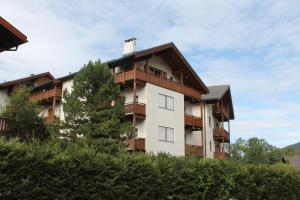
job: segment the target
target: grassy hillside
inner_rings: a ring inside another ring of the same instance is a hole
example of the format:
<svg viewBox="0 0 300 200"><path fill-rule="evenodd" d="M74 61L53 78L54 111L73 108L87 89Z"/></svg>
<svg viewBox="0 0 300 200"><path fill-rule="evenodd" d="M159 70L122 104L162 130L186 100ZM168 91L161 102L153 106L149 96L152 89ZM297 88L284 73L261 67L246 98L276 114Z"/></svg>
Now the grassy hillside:
<svg viewBox="0 0 300 200"><path fill-rule="evenodd" d="M290 149L294 151L300 151L300 142L296 143L295 144L284 147L284 149Z"/></svg>

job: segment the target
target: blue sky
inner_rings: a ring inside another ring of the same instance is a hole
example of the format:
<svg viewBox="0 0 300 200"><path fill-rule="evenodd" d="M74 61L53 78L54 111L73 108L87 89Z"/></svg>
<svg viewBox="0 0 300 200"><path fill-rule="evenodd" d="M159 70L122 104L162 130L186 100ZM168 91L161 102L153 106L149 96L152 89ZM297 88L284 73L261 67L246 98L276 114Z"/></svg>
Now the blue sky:
<svg viewBox="0 0 300 200"><path fill-rule="evenodd" d="M89 60L100 59L104 61L121 56L123 41L132 36L137 37L138 50L169 42L174 42L207 85L230 84L232 92L236 118L232 123L232 141L239 137L245 138L254 137L264 138L273 145L280 147L300 141L300 2L291 0L279 1L217 1L213 0L209 1L190 0L140 1L133 0L129 1L45 1L34 0L20 1L11 1L0 0L0 10L1 16L8 20L28 36L29 43L22 45L17 52L5 52L0 54L0 81L9 80L40 72L49 71L57 77L76 71Z"/></svg>

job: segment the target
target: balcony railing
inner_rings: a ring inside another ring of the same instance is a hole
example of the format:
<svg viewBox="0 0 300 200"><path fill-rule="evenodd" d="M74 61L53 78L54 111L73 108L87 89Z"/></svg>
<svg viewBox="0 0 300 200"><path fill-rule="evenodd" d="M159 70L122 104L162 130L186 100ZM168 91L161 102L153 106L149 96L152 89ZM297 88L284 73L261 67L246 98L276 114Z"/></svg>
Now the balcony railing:
<svg viewBox="0 0 300 200"><path fill-rule="evenodd" d="M40 101L38 102L51 99L55 96L57 97L61 97L62 95L62 89L60 88L52 88L52 89L36 92L32 93L29 99L32 101Z"/></svg>
<svg viewBox="0 0 300 200"><path fill-rule="evenodd" d="M221 105L217 104L213 106L213 112L214 116L220 120L221 122L222 118L222 116L225 118L223 118L225 121L229 120L229 110L225 107L223 105L223 109Z"/></svg>
<svg viewBox="0 0 300 200"><path fill-rule="evenodd" d="M224 139L224 142L229 142L230 140L230 133L223 128L214 128L213 131L213 135L214 139L222 142Z"/></svg>
<svg viewBox="0 0 300 200"><path fill-rule="evenodd" d="M145 151L145 138L133 138L135 139L130 139L128 142L128 146L129 150L140 151Z"/></svg>
<svg viewBox="0 0 300 200"><path fill-rule="evenodd" d="M168 89L181 93L185 95L196 99L200 99L201 98L201 94L199 91L187 86L177 82L152 74L139 69L132 69L130 70L121 72L116 74L116 82L119 83L123 83L127 81L133 80L135 76L137 78L136 79L150 83Z"/></svg>
<svg viewBox="0 0 300 200"><path fill-rule="evenodd" d="M8 126L7 120L3 119L5 118L0 117L0 134L4 132L7 128Z"/></svg>
<svg viewBox="0 0 300 200"><path fill-rule="evenodd" d="M186 125L193 128L194 129L198 129L203 128L203 123L202 118L187 114L185 114L185 125Z"/></svg>
<svg viewBox="0 0 300 200"><path fill-rule="evenodd" d="M214 154L214 158L219 159L224 159L222 160L230 158L230 154L226 152L215 152Z"/></svg>
<svg viewBox="0 0 300 200"><path fill-rule="evenodd" d="M146 114L146 105L143 103L126 103L124 106L124 107L126 114L134 114L132 113L139 115L145 116Z"/></svg>
<svg viewBox="0 0 300 200"><path fill-rule="evenodd" d="M190 155L203 156L203 146L194 145L186 144L185 145L185 155Z"/></svg>

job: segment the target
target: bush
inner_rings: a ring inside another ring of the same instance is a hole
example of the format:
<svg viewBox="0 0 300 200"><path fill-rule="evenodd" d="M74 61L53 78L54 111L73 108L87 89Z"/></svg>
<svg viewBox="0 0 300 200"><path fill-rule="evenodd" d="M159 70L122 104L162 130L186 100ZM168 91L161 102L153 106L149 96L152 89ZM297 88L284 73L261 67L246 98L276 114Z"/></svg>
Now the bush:
<svg viewBox="0 0 300 200"><path fill-rule="evenodd" d="M174 157L163 154L156 156L136 153L132 154L120 151L119 153L109 154L101 150L99 144L95 144L82 142L74 143L67 141L50 142L41 144L37 140L29 144L24 144L14 140L7 142L0 140L0 199L121 199L231 199L300 199L300 174L286 166L276 165L243 165L228 161L208 160L202 160L195 157Z"/></svg>

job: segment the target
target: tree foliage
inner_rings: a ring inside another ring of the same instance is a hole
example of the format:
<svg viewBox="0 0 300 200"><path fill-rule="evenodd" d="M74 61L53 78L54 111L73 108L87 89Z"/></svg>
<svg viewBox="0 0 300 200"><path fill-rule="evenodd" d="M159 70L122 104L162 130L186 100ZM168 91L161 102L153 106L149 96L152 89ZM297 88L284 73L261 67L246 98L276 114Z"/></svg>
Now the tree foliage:
<svg viewBox="0 0 300 200"><path fill-rule="evenodd" d="M92 139L108 138L113 139L120 139L128 135L132 129L129 123L126 123L124 119L124 98L120 98L113 107L112 105L112 101L117 99L120 95L120 87L115 81L114 77L106 64L102 64L100 61L92 62L91 61L81 69L75 76L71 93L64 91L64 98L63 107L65 115L65 120L63 124L63 133L68 137L73 138L77 138L77 136L82 135L87 138Z"/></svg>
<svg viewBox="0 0 300 200"><path fill-rule="evenodd" d="M128 200L135 199L151 200L164 199L227 199L265 199L296 200L300 199L300 174L286 165L256 165L206 159L201 159L194 157L173 157L165 154L156 156L144 154L117 153L113 155L98 151L93 145L85 142L74 142L67 140L59 140L58 142L41 144L35 141L28 144L23 144L17 141L6 141L0 140L0 199L20 199L24 200L31 199L116 199Z"/></svg>
<svg viewBox="0 0 300 200"><path fill-rule="evenodd" d="M13 137L18 137L23 140L28 141L34 138L44 140L49 136L46 126L43 121L42 117L39 114L41 110L38 104L34 102L29 101L30 90L24 88L20 88L14 92L11 96L9 103L4 109L0 115L7 120L8 124L8 129L4 132L4 136L8 138Z"/></svg>
<svg viewBox="0 0 300 200"><path fill-rule="evenodd" d="M236 142L231 145L231 149L230 150L232 159L242 161L248 163L260 163L273 164L280 161L282 158L283 154L281 150L267 143L266 140L254 137L247 140L244 140L240 138L236 140Z"/></svg>

